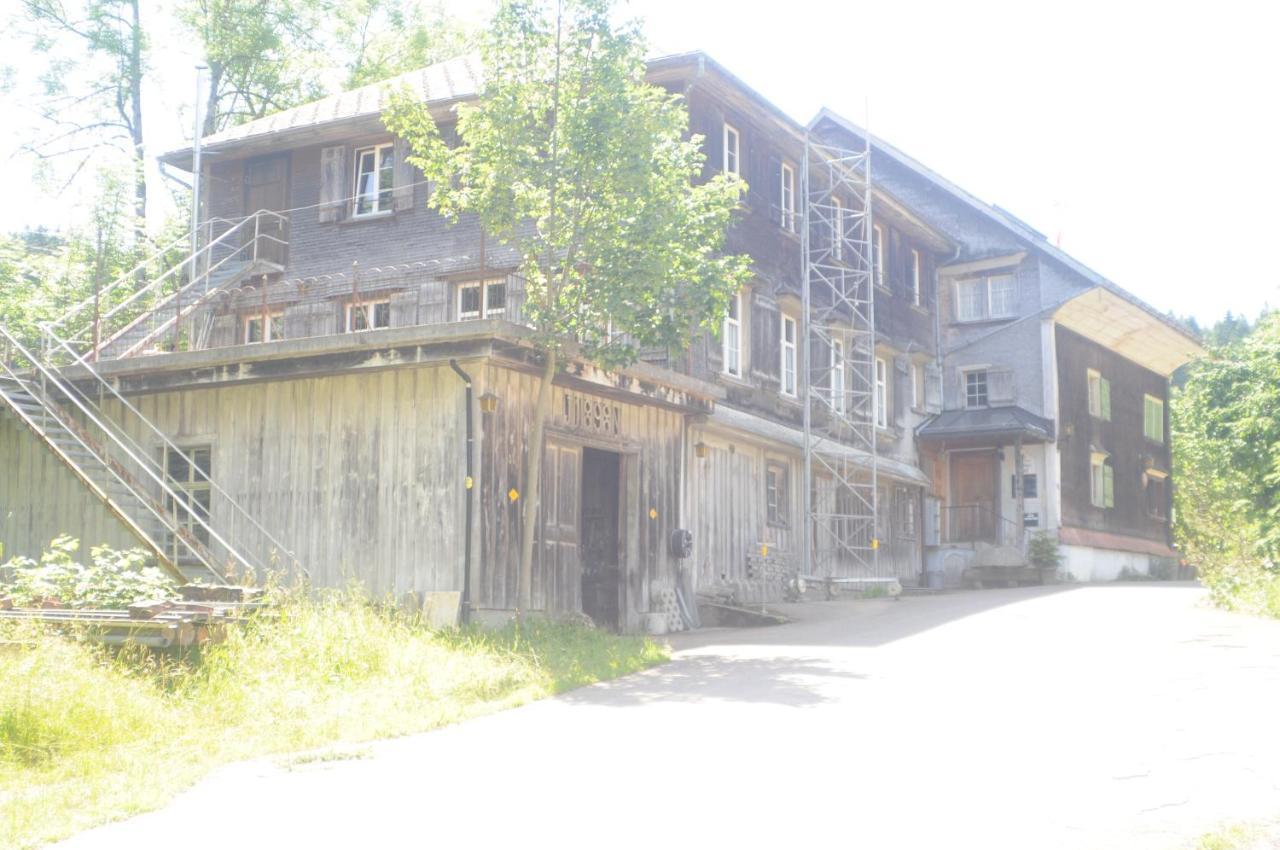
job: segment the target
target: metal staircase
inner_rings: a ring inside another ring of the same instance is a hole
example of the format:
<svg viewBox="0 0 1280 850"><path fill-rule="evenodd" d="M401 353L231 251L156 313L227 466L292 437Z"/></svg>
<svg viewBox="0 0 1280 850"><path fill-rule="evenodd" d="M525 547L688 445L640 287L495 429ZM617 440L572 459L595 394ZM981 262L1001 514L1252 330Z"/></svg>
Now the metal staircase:
<svg viewBox="0 0 1280 850"><path fill-rule="evenodd" d="M291 553L242 506L212 480L208 465L195 462L98 372L96 362L150 352L162 339L171 338L171 351L192 346L190 316L213 296L251 275L280 269L260 257L259 243L284 244L282 239L263 231L262 220L271 221L274 233L283 233L279 213L260 212L236 222L222 222L221 232L207 237L195 253L172 262L172 250L188 236L163 247L89 300L78 305L57 321L41 325L43 343L38 353L0 326L0 412L7 409L171 572L185 581L221 584L279 573L307 574ZM174 475L175 457L184 471L182 480Z"/></svg>

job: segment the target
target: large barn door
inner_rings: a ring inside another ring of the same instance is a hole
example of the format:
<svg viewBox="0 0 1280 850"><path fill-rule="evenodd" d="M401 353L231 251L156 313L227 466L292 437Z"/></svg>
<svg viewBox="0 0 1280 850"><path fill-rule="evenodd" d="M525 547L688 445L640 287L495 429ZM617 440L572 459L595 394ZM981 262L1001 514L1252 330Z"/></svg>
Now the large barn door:
<svg viewBox="0 0 1280 850"><path fill-rule="evenodd" d="M581 453L580 447L548 442L544 454L541 505L542 520L539 559L533 582L533 609L551 612L576 612L581 610L581 573L579 564Z"/></svg>

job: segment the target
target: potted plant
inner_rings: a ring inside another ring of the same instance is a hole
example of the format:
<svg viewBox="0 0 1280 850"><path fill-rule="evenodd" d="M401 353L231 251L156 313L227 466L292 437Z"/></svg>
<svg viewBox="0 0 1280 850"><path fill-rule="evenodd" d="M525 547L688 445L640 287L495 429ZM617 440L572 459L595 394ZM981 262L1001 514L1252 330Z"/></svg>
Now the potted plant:
<svg viewBox="0 0 1280 850"><path fill-rule="evenodd" d="M1041 583L1053 579L1061 562L1061 554L1057 536L1041 530L1032 536L1028 545L1027 556L1029 564L1039 571Z"/></svg>

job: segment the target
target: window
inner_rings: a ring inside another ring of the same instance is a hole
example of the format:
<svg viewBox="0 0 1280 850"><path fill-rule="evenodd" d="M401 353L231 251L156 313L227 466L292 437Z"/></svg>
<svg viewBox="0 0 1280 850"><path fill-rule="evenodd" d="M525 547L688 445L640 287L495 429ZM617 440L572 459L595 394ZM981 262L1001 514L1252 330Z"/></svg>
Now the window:
<svg viewBox="0 0 1280 850"><path fill-rule="evenodd" d="M898 487L895 494L898 510L898 536L902 538L915 539L917 532L917 502L914 494L910 488Z"/></svg>
<svg viewBox="0 0 1280 850"><path fill-rule="evenodd" d="M779 526L789 526L788 493L788 468L782 463L769 460L766 464L766 504L767 520L770 525Z"/></svg>
<svg viewBox="0 0 1280 850"><path fill-rule="evenodd" d="M724 322L722 335L723 357L723 370L726 374L736 377L741 377L741 335L742 293L736 293L730 298L729 309Z"/></svg>
<svg viewBox="0 0 1280 850"><path fill-rule="evenodd" d="M390 327L390 302L386 299L381 300L347 304L345 315L345 333Z"/></svg>
<svg viewBox="0 0 1280 850"><path fill-rule="evenodd" d="M1017 291L1016 278L1012 275L997 276L960 280L955 283L956 298L955 315L957 321L978 321L1014 317L1017 311ZM917 283L917 296L919 288Z"/></svg>
<svg viewBox="0 0 1280 850"><path fill-rule="evenodd" d="M913 363L911 366L911 402L913 407L917 409L924 409L924 389L925 381L924 368L923 364Z"/></svg>
<svg viewBox="0 0 1280 850"><path fill-rule="evenodd" d="M740 136L738 130L726 122L723 131L723 158L722 169L724 173L736 176L740 176Z"/></svg>
<svg viewBox="0 0 1280 850"><path fill-rule="evenodd" d="M873 255L875 286L886 287L884 270L885 258L883 229L878 225L873 225Z"/></svg>
<svg viewBox="0 0 1280 850"><path fill-rule="evenodd" d="M838 260L843 259L843 247L845 228L845 209L839 198L832 198L831 253L833 259Z"/></svg>
<svg viewBox="0 0 1280 850"><path fill-rule="evenodd" d="M844 348L842 340L832 340L830 355L831 365L829 376L830 386L830 404L833 410L839 413L844 413L846 409L846 393Z"/></svg>
<svg viewBox="0 0 1280 850"><path fill-rule="evenodd" d="M920 256L918 250L912 249L910 252L910 266L908 270L909 279L908 277L909 294L913 305L918 306L921 304L921 290L920 273L921 269Z"/></svg>
<svg viewBox="0 0 1280 850"><path fill-rule="evenodd" d="M781 225L784 230L795 233L796 225L795 176L793 167L786 163L782 163L781 170L780 200L781 208Z"/></svg>
<svg viewBox="0 0 1280 850"><path fill-rule="evenodd" d="M797 352L796 348L797 336L796 330L797 324L793 317L782 315L781 320L781 328L780 377L782 393L789 396L795 396L797 391L796 384Z"/></svg>
<svg viewBox="0 0 1280 850"><path fill-rule="evenodd" d="M888 428L887 408L889 403L888 392L888 373L886 361L878 356L875 360L875 418L876 426L880 428Z"/></svg>
<svg viewBox="0 0 1280 850"><path fill-rule="evenodd" d="M1114 508L1114 472L1108 454L1104 452L1094 451L1091 455L1090 479L1091 489L1091 502L1095 507L1104 508Z"/></svg>
<svg viewBox="0 0 1280 850"><path fill-rule="evenodd" d="M986 369L974 369L962 373L965 396L965 407L970 408L988 407L989 403L988 386L988 374Z"/></svg>
<svg viewBox="0 0 1280 850"><path fill-rule="evenodd" d="M1164 443L1164 404L1162 400L1146 393L1144 397L1144 436L1151 441L1159 443Z"/></svg>
<svg viewBox="0 0 1280 850"><path fill-rule="evenodd" d="M1109 380L1102 378L1098 370L1088 369L1087 373L1088 391L1088 402L1089 412L1091 416L1107 421L1111 421L1111 398Z"/></svg>
<svg viewBox="0 0 1280 850"><path fill-rule="evenodd" d="M1145 488L1146 512L1149 517L1160 520L1168 520L1169 493L1167 477L1163 473L1149 472L1144 476Z"/></svg>
<svg viewBox="0 0 1280 850"><path fill-rule="evenodd" d="M457 314L459 320L467 320L498 317L505 314L507 285L504 279L479 281L460 284L458 288L458 301Z"/></svg>
<svg viewBox="0 0 1280 850"><path fill-rule="evenodd" d="M1024 473L1022 480L1023 482L1023 496L1027 499L1033 499L1038 498L1038 487L1037 476L1032 473ZM1011 493L1011 497L1016 499L1018 495L1017 488L1017 475L1010 475L1011 486L1010 489Z"/></svg>
<svg viewBox="0 0 1280 850"><path fill-rule="evenodd" d="M267 342L283 339L283 313L275 312L267 315L265 324L262 314L246 316L243 322L243 341L247 344Z"/></svg>
<svg viewBox="0 0 1280 850"><path fill-rule="evenodd" d="M390 211L392 207L392 199L394 164L391 143L356 150L355 157L354 216L359 217Z"/></svg>
<svg viewBox="0 0 1280 850"><path fill-rule="evenodd" d="M165 507L174 517L179 528L184 530L206 546L211 538L207 526L211 510L211 446L203 445L178 449L170 446L163 447L163 466L169 486L178 498L165 494ZM178 539L171 533L166 533L167 547L171 553L175 551Z"/></svg>

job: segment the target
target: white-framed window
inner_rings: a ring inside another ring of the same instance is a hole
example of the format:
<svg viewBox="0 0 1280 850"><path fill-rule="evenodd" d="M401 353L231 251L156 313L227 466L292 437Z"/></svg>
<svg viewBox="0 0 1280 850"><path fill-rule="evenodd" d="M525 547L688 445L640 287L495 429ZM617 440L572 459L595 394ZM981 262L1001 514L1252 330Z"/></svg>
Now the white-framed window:
<svg viewBox="0 0 1280 850"><path fill-rule="evenodd" d="M1087 379L1088 406L1090 415L1096 418L1106 421L1111 421L1111 397L1109 381L1101 376L1097 370L1088 369L1086 373Z"/></svg>
<svg viewBox="0 0 1280 850"><path fill-rule="evenodd" d="M910 298L913 305L918 306L921 304L921 260L919 251L913 248L910 252L910 266L908 271L909 277L908 282Z"/></svg>
<svg viewBox="0 0 1280 850"><path fill-rule="evenodd" d="M831 344L830 357L831 361L829 377L830 403L833 410L842 414L846 409L847 402L846 389L844 346L842 340L834 339Z"/></svg>
<svg viewBox="0 0 1280 850"><path fill-rule="evenodd" d="M980 408L989 406L988 379L988 373L986 369L973 369L962 372L965 400L965 407L970 408Z"/></svg>
<svg viewBox="0 0 1280 850"><path fill-rule="evenodd" d="M252 344L270 342L284 338L283 312L271 312L265 317L260 313L245 316L242 325L244 344Z"/></svg>
<svg viewBox="0 0 1280 850"><path fill-rule="evenodd" d="M166 509L172 512L180 529L184 530L206 545L210 542L208 523L211 513L211 479L212 445L175 447L166 445L161 448L163 468L174 495L165 495L164 501ZM170 531L166 531L166 548L174 552L178 546L177 535Z"/></svg>
<svg viewBox="0 0 1280 850"><path fill-rule="evenodd" d="M789 525L788 494L788 467L784 463L770 460L766 462L766 505L767 521L769 525L785 527Z"/></svg>
<svg viewBox="0 0 1280 850"><path fill-rule="evenodd" d="M923 409L924 405L923 390L924 392L924 365L917 363L912 363L910 368L911 380L911 403L914 408L919 409Z"/></svg>
<svg viewBox="0 0 1280 850"><path fill-rule="evenodd" d="M884 232L880 225L873 225L873 256L874 282L876 286L886 287L885 270L885 247Z"/></svg>
<svg viewBox="0 0 1280 850"><path fill-rule="evenodd" d="M1107 452L1093 451L1090 456L1091 503L1098 508L1114 508L1114 471Z"/></svg>
<svg viewBox="0 0 1280 850"><path fill-rule="evenodd" d="M740 176L740 135L738 129L725 122L723 129L723 156L722 169L724 173L736 176Z"/></svg>
<svg viewBox="0 0 1280 850"><path fill-rule="evenodd" d="M507 285L505 279L488 280L460 283L457 289L457 315L460 320L469 320L498 317L506 313Z"/></svg>
<svg viewBox="0 0 1280 850"><path fill-rule="evenodd" d="M347 333L390 327L390 303L389 299L362 301L358 303L350 302L346 304L344 329Z"/></svg>
<svg viewBox="0 0 1280 850"><path fill-rule="evenodd" d="M845 228L845 209L842 201L838 198L832 198L831 253L833 259L840 261L843 257L843 248Z"/></svg>
<svg viewBox="0 0 1280 850"><path fill-rule="evenodd" d="M1164 443L1164 402L1160 399L1149 394L1144 394L1144 418L1143 422L1144 436L1149 440L1159 443Z"/></svg>
<svg viewBox="0 0 1280 850"><path fill-rule="evenodd" d="M782 163L780 171L780 187L781 227L789 232L796 232L796 210L795 177L794 168L787 163Z"/></svg>
<svg viewBox="0 0 1280 850"><path fill-rule="evenodd" d="M955 314L956 320L962 322L1015 317L1017 310L1017 289L1016 278L1011 274L965 279L956 281L955 286L956 299Z"/></svg>
<svg viewBox="0 0 1280 850"><path fill-rule="evenodd" d="M722 366L724 373L736 377L741 377L742 373L741 351L742 335L742 292L734 294L730 299L728 311L724 321L722 333Z"/></svg>
<svg viewBox="0 0 1280 850"><path fill-rule="evenodd" d="M781 318L780 374L781 390L783 394L794 397L797 393L796 377L797 373L797 323L795 318L783 314Z"/></svg>
<svg viewBox="0 0 1280 850"><path fill-rule="evenodd" d="M876 357L875 362L875 420L877 428L888 428L888 408L889 404L888 387L888 372L887 363L884 358Z"/></svg>
<svg viewBox="0 0 1280 850"><path fill-rule="evenodd" d="M387 143L356 149L354 161L354 217L366 216L390 211L392 207L392 196L394 176L393 144Z"/></svg>

